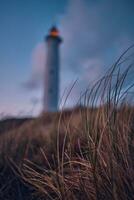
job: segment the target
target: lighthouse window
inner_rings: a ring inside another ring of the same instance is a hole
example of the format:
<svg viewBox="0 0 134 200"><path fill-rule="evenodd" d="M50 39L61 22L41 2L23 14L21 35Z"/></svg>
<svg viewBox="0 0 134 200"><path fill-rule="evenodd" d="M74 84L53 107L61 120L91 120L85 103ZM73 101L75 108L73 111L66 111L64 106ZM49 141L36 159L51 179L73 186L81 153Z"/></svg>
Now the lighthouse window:
<svg viewBox="0 0 134 200"><path fill-rule="evenodd" d="M52 68L50 71L50 74L54 74L54 70Z"/></svg>
<svg viewBox="0 0 134 200"><path fill-rule="evenodd" d="M51 89L49 89L49 94L52 94L53 92L53 90Z"/></svg>

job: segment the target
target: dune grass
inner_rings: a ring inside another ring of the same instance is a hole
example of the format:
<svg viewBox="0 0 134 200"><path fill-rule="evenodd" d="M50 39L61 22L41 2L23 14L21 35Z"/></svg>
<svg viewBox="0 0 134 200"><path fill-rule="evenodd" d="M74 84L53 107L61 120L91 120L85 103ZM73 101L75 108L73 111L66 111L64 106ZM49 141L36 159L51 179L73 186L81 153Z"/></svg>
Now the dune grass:
<svg viewBox="0 0 134 200"><path fill-rule="evenodd" d="M83 105L70 110L64 110L57 113L45 113L36 119L34 119L13 130L8 131L7 133L0 136L0 199L5 200L22 200L36 199L51 200L91 200L132 200L134 196L134 119L133 92L134 82L131 82L131 77L134 67L131 54L127 55L132 48L128 49L106 73L105 76L95 83L92 87L87 89L81 96L78 103Z"/></svg>

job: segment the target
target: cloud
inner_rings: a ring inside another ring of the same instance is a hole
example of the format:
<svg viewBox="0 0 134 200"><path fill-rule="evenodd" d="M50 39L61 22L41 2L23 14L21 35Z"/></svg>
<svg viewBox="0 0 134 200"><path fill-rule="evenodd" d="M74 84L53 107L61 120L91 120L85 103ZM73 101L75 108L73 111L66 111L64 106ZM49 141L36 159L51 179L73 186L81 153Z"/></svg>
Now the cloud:
<svg viewBox="0 0 134 200"><path fill-rule="evenodd" d="M72 64L77 62L77 65L74 65L73 70L78 70L82 69L79 66L83 60L94 57L101 58L108 51L116 45L117 40L122 37L126 37L130 38L133 34L132 21L128 15L130 15L129 10L125 9L126 4L124 4L122 0L120 4L115 1L108 1L102 0L101 3L92 4L85 0L71 0L68 6L68 8L61 22L61 32L64 38L63 48L62 51L63 57L63 61L67 61L64 63L68 63L68 67L72 68ZM131 22L131 26L129 25Z"/></svg>
<svg viewBox="0 0 134 200"><path fill-rule="evenodd" d="M109 1L105 0L100 1L76 0L69 0L66 9L65 13L60 18L59 27L61 34L63 38L63 43L61 47L61 97L63 92L66 87L70 87L69 85L78 78L78 84L74 87L73 91L68 100L70 102L69 104L70 106L73 98L78 98L82 90L86 89L87 86L92 83L93 80L98 78L106 70L107 66L112 64L117 57L129 46L134 42L134 30L132 25L134 19L133 12L134 2L131 0L126 1L124 0L113 0ZM43 72L46 52L44 49L43 44L39 44L33 51L33 72L31 82L29 82L29 86L37 86L43 78Z"/></svg>
<svg viewBox="0 0 134 200"><path fill-rule="evenodd" d="M32 73L30 77L23 85L23 87L29 90L33 90L39 88L42 84L44 78L45 68L46 54L46 50L45 46L43 42L39 42L41 43L38 43L34 49L33 49L31 57Z"/></svg>
<svg viewBox="0 0 134 200"><path fill-rule="evenodd" d="M129 46L134 42L132 23L134 19L133 12L131 8L132 4L134 5L132 1L127 2L118 0L118 2L114 0L110 1L102 0L100 4L99 0L92 3L86 0L70 0L66 12L62 18L60 28L64 41L61 52L62 54L62 62L61 67L62 73L61 80L63 76L65 79L65 74L72 74L68 79L68 84L71 79L79 77L79 83L75 89L78 97L79 97L81 91L85 90L88 85L92 85L92 81L100 77L109 65L113 64L114 60Z"/></svg>

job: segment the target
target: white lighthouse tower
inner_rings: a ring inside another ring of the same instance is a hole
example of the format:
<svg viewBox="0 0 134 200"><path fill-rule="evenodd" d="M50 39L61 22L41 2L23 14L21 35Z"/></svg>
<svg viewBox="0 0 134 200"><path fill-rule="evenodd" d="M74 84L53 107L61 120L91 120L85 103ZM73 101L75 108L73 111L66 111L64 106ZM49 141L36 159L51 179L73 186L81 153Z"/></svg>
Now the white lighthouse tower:
<svg viewBox="0 0 134 200"><path fill-rule="evenodd" d="M61 37L59 36L59 32L57 28L56 27L52 27L47 37L46 36L47 49L47 53L45 71L45 83L44 102L44 111L53 112L57 111L58 109L59 91L59 69L60 65L59 60L60 62L59 53L59 46L62 41Z"/></svg>

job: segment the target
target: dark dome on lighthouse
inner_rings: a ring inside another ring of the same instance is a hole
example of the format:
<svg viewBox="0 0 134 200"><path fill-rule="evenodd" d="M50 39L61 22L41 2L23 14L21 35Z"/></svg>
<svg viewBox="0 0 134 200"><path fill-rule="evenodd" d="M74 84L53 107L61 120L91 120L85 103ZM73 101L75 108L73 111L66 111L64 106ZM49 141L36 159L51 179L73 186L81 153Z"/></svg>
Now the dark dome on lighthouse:
<svg viewBox="0 0 134 200"><path fill-rule="evenodd" d="M60 43L61 41L62 43L62 40L60 36L59 31L56 26L52 26L50 30L49 29L49 34L47 35L46 40L51 39L49 38L53 39L51 38L55 39L58 39Z"/></svg>
<svg viewBox="0 0 134 200"><path fill-rule="evenodd" d="M57 28L55 27L57 26L53 26L50 30L50 35L55 37L59 36L59 32Z"/></svg>

